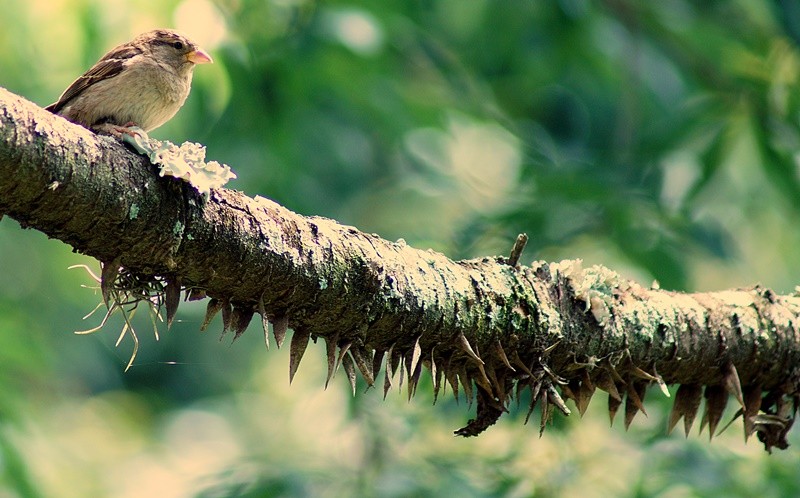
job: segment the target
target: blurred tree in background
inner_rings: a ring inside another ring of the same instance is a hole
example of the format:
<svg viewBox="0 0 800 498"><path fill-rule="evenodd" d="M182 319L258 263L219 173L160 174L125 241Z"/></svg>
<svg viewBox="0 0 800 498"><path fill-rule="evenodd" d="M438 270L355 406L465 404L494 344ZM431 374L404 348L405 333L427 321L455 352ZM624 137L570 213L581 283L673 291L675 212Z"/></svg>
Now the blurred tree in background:
<svg viewBox="0 0 800 498"><path fill-rule="evenodd" d="M230 164L240 177L231 187L269 197L303 214L318 214L455 258L507 253L519 231L531 235L526 259L582 258L589 264L602 263L645 284L657 279L663 288L697 291L761 284L788 293L800 282L800 93L800 10L790 0L551 1L422 0L408 1L199 0L169 1L34 0L4 3L0 34L0 85L45 106L109 48L153 27L174 27L191 36L215 57L216 64L197 69L192 95L176 118L152 134L155 138L206 143L209 158ZM5 218L0 231L0 496L143 496L567 496L798 496L800 486L797 430L790 450L768 457L758 444L744 445L737 425L714 441L663 435L668 402L651 395L648 418L636 419L629 434L609 426L602 400L596 400L583 420L559 418L541 440L518 412L475 440L455 439L451 434L471 413L448 398L432 409L425 385L412 403L393 391L383 403L377 391L351 398L342 379L324 392L324 348L313 347L290 389L286 351L265 353L258 333L252 330L233 345L198 331L202 309L182 306L178 325L145 342L131 371L122 373L132 345L127 340L115 349L117 323L94 335L76 337L71 332L93 327L100 317L80 320L100 300L85 273L67 266L96 263Z"/></svg>

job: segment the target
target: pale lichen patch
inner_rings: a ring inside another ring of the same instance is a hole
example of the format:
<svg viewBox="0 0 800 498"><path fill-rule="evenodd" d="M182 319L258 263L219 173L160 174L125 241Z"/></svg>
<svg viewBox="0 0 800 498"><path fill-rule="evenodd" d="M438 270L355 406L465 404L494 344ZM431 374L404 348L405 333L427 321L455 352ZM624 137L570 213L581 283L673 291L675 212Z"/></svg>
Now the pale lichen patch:
<svg viewBox="0 0 800 498"><path fill-rule="evenodd" d="M610 324L612 317L610 311L613 305L615 292L625 291L630 288L630 284L622 279L618 273L599 265L595 265L585 270L581 259L567 260L553 264L554 269L565 277L575 297L580 300L585 302L585 310L590 311L597 322L602 328Z"/></svg>
<svg viewBox="0 0 800 498"><path fill-rule="evenodd" d="M213 161L205 161L206 148L198 143L186 142L178 146L168 141L161 141L149 138L143 130L133 127L130 133L123 133L122 139L140 153L146 155L152 163L159 166L159 176L172 176L183 180L190 184L201 194L207 194L214 188L222 187L230 180L236 178L229 166Z"/></svg>

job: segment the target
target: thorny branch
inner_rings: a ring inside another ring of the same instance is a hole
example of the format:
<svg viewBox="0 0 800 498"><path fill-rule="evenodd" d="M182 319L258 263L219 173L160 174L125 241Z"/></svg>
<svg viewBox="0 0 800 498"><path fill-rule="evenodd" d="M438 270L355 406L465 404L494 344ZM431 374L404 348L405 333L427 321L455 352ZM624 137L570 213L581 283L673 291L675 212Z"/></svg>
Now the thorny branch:
<svg viewBox="0 0 800 498"><path fill-rule="evenodd" d="M358 373L372 386L384 371L383 387L388 391L397 372L413 396L424 367L432 376L436 397L448 386L454 395L477 400L477 416L456 434L474 437L498 420L512 399L530 391L530 409L540 406L542 431L554 410L571 413L564 400L572 399L581 415L598 388L607 393L611 418L624 406L626 427L643 407L648 385L679 384L670 418L670 429L682 419L687 433L705 397L701 423L713 437L731 395L735 400L748 437L755 432L768 450L787 447L786 436L796 414L800 387L800 297L778 295L761 287L700 294L685 294L645 288L601 267L583 268L579 261L517 265L525 237L516 242L510 256L453 262L437 252L413 249L401 241L390 242L324 218L300 216L266 199L220 188L206 200L176 179L158 178L147 161L111 139L95 136L0 88L0 212L104 262L100 289L111 308L123 288L127 298L149 288L140 298L165 306L168 323L174 317L182 290L191 299L209 298L204 328L221 312L224 330L241 335L258 313L266 331L270 323L278 346L292 327L290 377L297 371L309 340L323 337L327 345L328 378L341 366L353 385ZM125 285L131 274L152 286Z"/></svg>

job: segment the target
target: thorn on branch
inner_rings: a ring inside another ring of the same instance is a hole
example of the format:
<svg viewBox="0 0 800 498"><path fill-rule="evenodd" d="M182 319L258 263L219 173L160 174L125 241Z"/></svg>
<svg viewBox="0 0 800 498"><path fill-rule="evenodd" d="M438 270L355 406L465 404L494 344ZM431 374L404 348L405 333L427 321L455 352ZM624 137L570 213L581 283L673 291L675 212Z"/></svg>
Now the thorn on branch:
<svg viewBox="0 0 800 498"><path fill-rule="evenodd" d="M421 355L421 348L419 343L421 335L417 337L411 353L410 364L408 365L409 375L416 371L418 363L420 359Z"/></svg>
<svg viewBox="0 0 800 498"><path fill-rule="evenodd" d="M441 388L442 374L441 370L438 369L435 360L435 346L431 349L430 358L430 372L433 385L433 404L435 405Z"/></svg>
<svg viewBox="0 0 800 498"><path fill-rule="evenodd" d="M581 417L583 416L587 409L590 401L594 393L596 388L594 384L591 380L587 371L585 369L582 373L582 377L580 387L578 391L576 404Z"/></svg>
<svg viewBox="0 0 800 498"><path fill-rule="evenodd" d="M541 390L542 385L541 381L531 379L528 386L530 390L531 394L529 407L523 424L527 425L529 421L534 409L536 405L539 400L539 394Z"/></svg>
<svg viewBox="0 0 800 498"><path fill-rule="evenodd" d="M709 435L709 441L711 441L716 433L716 429L722 417L728 401L728 393L724 386L717 385L715 386L707 386L704 391L705 403L704 412L701 420L700 433L706 425L708 425Z"/></svg>
<svg viewBox="0 0 800 498"><path fill-rule="evenodd" d="M250 306L243 307L241 306L234 306L232 322L232 327L234 331L234 336L233 340L235 341L244 333L253 317L255 310Z"/></svg>
<svg viewBox="0 0 800 498"><path fill-rule="evenodd" d="M629 382L627 386L625 405L625 418L624 422L625 430L627 431L635 416L640 410L646 417L647 415L643 403L644 398L648 384L647 382L640 381L636 382Z"/></svg>
<svg viewBox="0 0 800 498"><path fill-rule="evenodd" d="M415 395L420 377L421 376L422 362L418 362L414 365L412 364L413 368L409 367L409 362L406 362L406 366L408 367L408 383L407 387L408 393L408 402Z"/></svg>
<svg viewBox="0 0 800 498"><path fill-rule="evenodd" d="M345 356L349 350L353 342L348 342L340 347L340 351L336 362L334 368L334 374L337 372Z"/></svg>
<svg viewBox="0 0 800 498"><path fill-rule="evenodd" d="M728 393L734 397L740 405L742 409L745 409L745 402L740 379L734 364L728 361L723 368L723 385Z"/></svg>
<svg viewBox="0 0 800 498"><path fill-rule="evenodd" d="M400 361L400 354L394 350L396 344L392 344L386 354L385 376L384 381L384 391L383 396L385 401L389 389L392 387L392 379L396 374ZM402 373L401 371L400 381L402 382Z"/></svg>
<svg viewBox="0 0 800 498"><path fill-rule="evenodd" d="M608 393L610 397L620 403L622 402L622 398L616 385L610 374L606 370L597 376L594 382L597 387L604 391Z"/></svg>
<svg viewBox="0 0 800 498"><path fill-rule="evenodd" d="M548 383L547 391L549 401L559 409L565 416L570 416L571 412L565 403L563 399L559 394L555 387L552 383Z"/></svg>
<svg viewBox="0 0 800 498"><path fill-rule="evenodd" d="M205 331L210 323L216 315L223 307L223 301L216 298L211 298L208 303L205 316L200 328L201 333Z"/></svg>
<svg viewBox="0 0 800 498"><path fill-rule="evenodd" d="M378 375L382 366L384 357L386 352L382 350L375 350L372 360L372 375L373 381L378 378Z"/></svg>
<svg viewBox="0 0 800 498"><path fill-rule="evenodd" d="M284 314L278 316L274 318L273 325L273 333L275 341L277 345L278 349L280 349L284 341L288 327L288 317Z"/></svg>
<svg viewBox="0 0 800 498"><path fill-rule="evenodd" d="M743 414L744 420L744 437L746 442L756 429L756 421L761 407L762 399L762 389L760 385L753 385L744 390L744 396L745 406Z"/></svg>
<svg viewBox="0 0 800 498"><path fill-rule="evenodd" d="M549 398L547 393L547 389L542 389L539 394L540 398L540 407L541 413L539 435L540 439L543 435L546 425L550 419L551 412ZM550 386L548 381L548 390Z"/></svg>
<svg viewBox="0 0 800 498"><path fill-rule="evenodd" d="M393 351L394 345L391 345L386 354L386 358L384 374L383 399L385 400L389 389L390 389L392 384L391 379L394 373L392 365Z"/></svg>
<svg viewBox="0 0 800 498"><path fill-rule="evenodd" d="M669 416L668 427L667 433L670 434L680 419L684 418L684 431L687 438L690 430L701 402L702 391L701 386L694 384L682 384L677 390L672 410Z"/></svg>
<svg viewBox="0 0 800 498"><path fill-rule="evenodd" d="M610 425L613 426L614 419L618 410L622 403L621 399L615 397L609 393L608 400L608 406L610 422Z"/></svg>
<svg viewBox="0 0 800 498"><path fill-rule="evenodd" d="M511 365L509 360L505 352L499 339L498 339L495 344L496 349L498 356L502 362L507 368L513 372L516 372L516 369Z"/></svg>
<svg viewBox="0 0 800 498"><path fill-rule="evenodd" d="M483 360L476 354L465 335L461 332L456 338L458 347L463 350L468 356L474 360L477 364L482 365L484 364Z"/></svg>
<svg viewBox="0 0 800 498"><path fill-rule="evenodd" d="M457 374L452 366L452 362L448 361L447 367L444 372L445 379L451 387L452 392L457 404L458 404L460 399L459 390L459 386L458 381Z"/></svg>
<svg viewBox="0 0 800 498"><path fill-rule="evenodd" d="M374 386L374 377L372 373L371 357L367 350L361 346L351 347L350 354L352 356L355 363L369 387Z"/></svg>
<svg viewBox="0 0 800 498"><path fill-rule="evenodd" d="M270 347L269 338L269 322L265 308L263 297L263 293L259 298L258 311L261 317L262 328L264 333L264 337L265 345L268 352Z"/></svg>
<svg viewBox="0 0 800 498"><path fill-rule="evenodd" d="M326 380L324 386L325 391L334 375L336 360L336 350L338 338L338 333L332 338L325 337L324 339L326 343L326 351L327 371Z"/></svg>
<svg viewBox="0 0 800 498"><path fill-rule="evenodd" d="M356 392L356 375L355 368L352 357L351 358L352 350L350 355L345 355L342 361L342 365L346 373L351 387L352 395L355 396Z"/></svg>
<svg viewBox="0 0 800 498"><path fill-rule="evenodd" d="M233 311L231 303L228 299L223 299L221 302L222 307L221 308L223 325L223 329L220 337L220 341L224 337L228 330L232 328L232 320Z"/></svg>
<svg viewBox="0 0 800 498"><path fill-rule="evenodd" d="M167 320L167 328L170 329L176 315L180 301L181 283L179 277L167 279L167 284L165 288L165 301Z"/></svg>
<svg viewBox="0 0 800 498"><path fill-rule="evenodd" d="M462 363L458 365L458 377L465 394L466 399L469 407L471 408L473 400L473 390L472 383L473 379L468 373L465 365Z"/></svg>
<svg viewBox="0 0 800 498"><path fill-rule="evenodd" d="M294 332L290 346L289 382L291 384L308 345L310 338L310 334L308 331L298 330L294 330Z"/></svg>

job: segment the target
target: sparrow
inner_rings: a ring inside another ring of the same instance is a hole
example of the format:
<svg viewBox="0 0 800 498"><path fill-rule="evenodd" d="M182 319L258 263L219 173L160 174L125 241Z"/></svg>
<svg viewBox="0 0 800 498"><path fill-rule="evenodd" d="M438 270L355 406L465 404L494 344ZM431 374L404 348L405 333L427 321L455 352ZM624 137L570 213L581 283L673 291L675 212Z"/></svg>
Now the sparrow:
<svg viewBox="0 0 800 498"><path fill-rule="evenodd" d="M97 133L108 134L118 137L125 133L136 134L129 129L134 126L148 132L160 126L173 117L184 103L189 93L194 69L197 64L213 63L212 58L192 41L177 32L166 29L158 29L141 34L131 41L118 46L110 51L66 89L56 102L45 108L50 111Z"/></svg>

